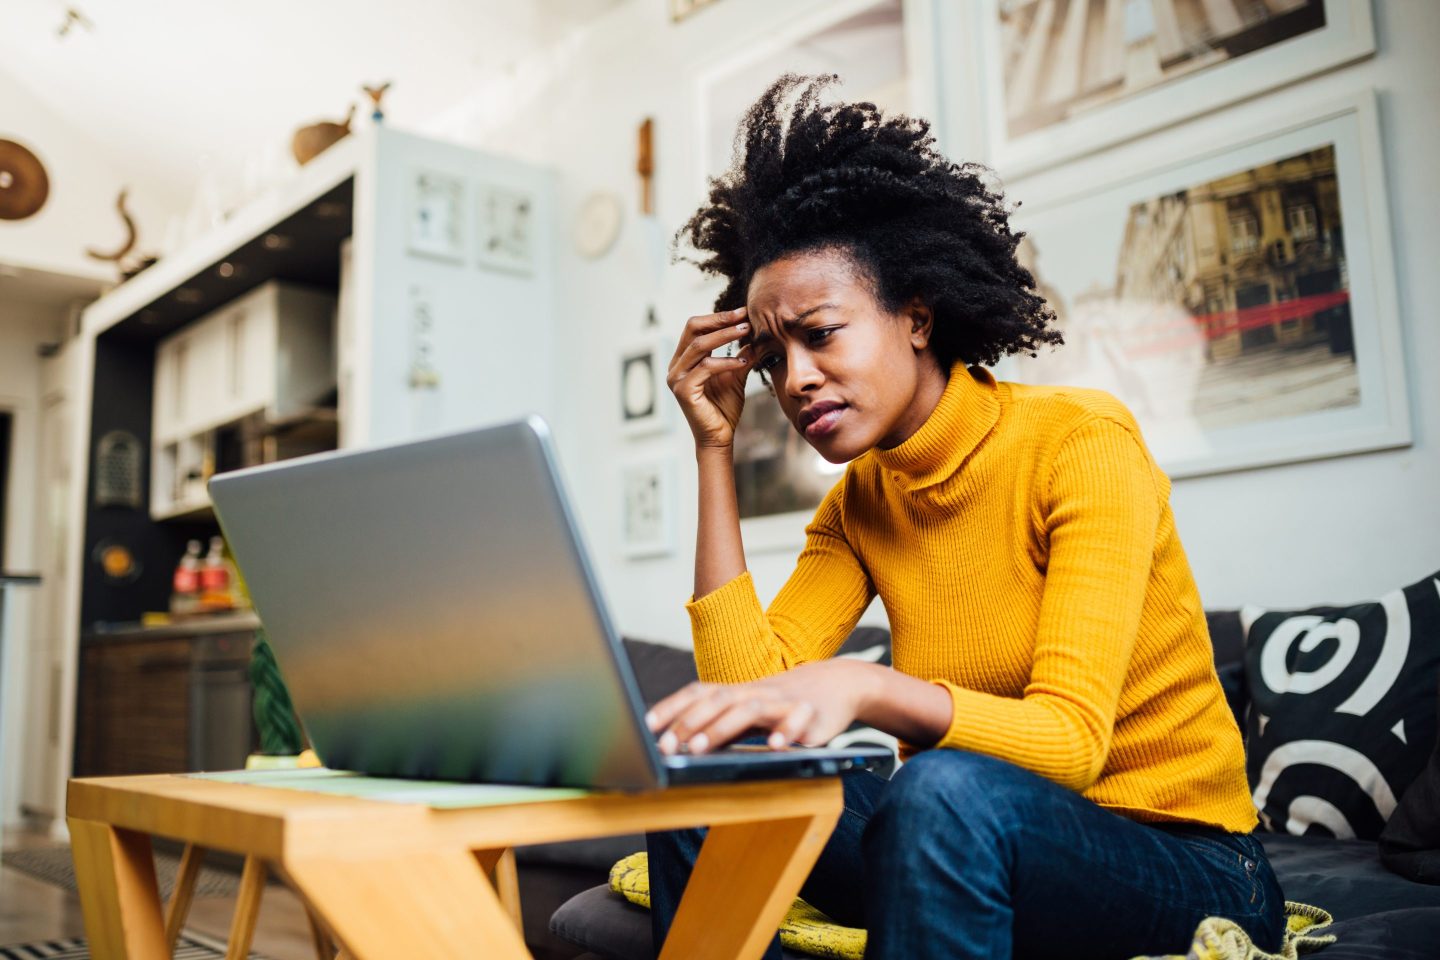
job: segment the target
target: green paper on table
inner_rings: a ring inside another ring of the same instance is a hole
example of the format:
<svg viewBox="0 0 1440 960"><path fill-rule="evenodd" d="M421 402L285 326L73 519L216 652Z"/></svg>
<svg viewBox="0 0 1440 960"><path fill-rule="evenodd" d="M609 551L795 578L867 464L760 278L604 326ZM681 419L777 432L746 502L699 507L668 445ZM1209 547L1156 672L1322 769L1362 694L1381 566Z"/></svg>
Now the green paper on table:
<svg viewBox="0 0 1440 960"><path fill-rule="evenodd" d="M573 788L550 788L496 784L478 784L381 778L323 768L281 770L255 770L186 774L197 779L318 793L395 803L417 804L439 809L462 809L571 799L589 795L590 791Z"/></svg>

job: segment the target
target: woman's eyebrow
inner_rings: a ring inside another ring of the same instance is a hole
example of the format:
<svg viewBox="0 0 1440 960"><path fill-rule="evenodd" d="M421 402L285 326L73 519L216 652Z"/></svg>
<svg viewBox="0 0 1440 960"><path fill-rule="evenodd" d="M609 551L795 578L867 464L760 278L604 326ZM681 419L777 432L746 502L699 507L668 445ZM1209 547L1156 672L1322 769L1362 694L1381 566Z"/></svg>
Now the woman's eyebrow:
<svg viewBox="0 0 1440 960"><path fill-rule="evenodd" d="M797 327L806 319L812 315L826 309L833 309L837 307L835 303L826 302L811 308L793 317L781 321L781 326L788 331ZM773 334L766 330L760 330L749 342L753 344L760 344L774 339Z"/></svg>

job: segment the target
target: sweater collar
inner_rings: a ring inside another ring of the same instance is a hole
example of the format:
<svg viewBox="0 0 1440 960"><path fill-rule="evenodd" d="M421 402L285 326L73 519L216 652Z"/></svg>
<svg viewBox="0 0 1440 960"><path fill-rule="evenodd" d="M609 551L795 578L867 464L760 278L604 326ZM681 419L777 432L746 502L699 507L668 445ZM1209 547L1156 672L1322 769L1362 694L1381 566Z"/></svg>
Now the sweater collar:
<svg viewBox="0 0 1440 960"><path fill-rule="evenodd" d="M957 472L997 423L1000 415L1000 404L996 381L984 367L967 368L962 361L952 366L947 385L937 406L916 433L894 448L873 450L878 462L907 488L923 487L942 481Z"/></svg>

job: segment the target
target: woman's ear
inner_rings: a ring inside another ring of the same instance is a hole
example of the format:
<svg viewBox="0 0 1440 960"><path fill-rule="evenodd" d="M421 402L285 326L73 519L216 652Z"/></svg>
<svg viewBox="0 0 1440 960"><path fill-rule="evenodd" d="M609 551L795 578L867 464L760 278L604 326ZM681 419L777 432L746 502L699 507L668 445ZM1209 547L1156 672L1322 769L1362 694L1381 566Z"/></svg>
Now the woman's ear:
<svg viewBox="0 0 1440 960"><path fill-rule="evenodd" d="M917 351L926 349L933 332L933 314L928 305L917 296L910 301L902 312L910 325L910 338L912 345Z"/></svg>

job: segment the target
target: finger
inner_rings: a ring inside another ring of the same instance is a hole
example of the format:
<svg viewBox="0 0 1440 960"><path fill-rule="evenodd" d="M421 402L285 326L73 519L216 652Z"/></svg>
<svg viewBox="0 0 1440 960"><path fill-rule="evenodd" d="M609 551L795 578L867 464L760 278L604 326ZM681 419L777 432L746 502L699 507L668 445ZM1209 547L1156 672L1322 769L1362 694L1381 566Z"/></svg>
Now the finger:
<svg viewBox="0 0 1440 960"><path fill-rule="evenodd" d="M745 319L747 310L744 306L736 309L690 317L682 330L675 354L676 358L693 339L737 323Z"/></svg>
<svg viewBox="0 0 1440 960"><path fill-rule="evenodd" d="M691 703L703 695L708 686L697 681L689 684L655 704L646 715L646 723L652 732L659 732L667 729L677 715Z"/></svg>
<svg viewBox="0 0 1440 960"><path fill-rule="evenodd" d="M748 370L751 362L749 358L733 357L710 357L701 361L684 377L671 384L672 391L676 396L697 398L702 394L705 384L713 378L724 374Z"/></svg>
<svg viewBox="0 0 1440 960"><path fill-rule="evenodd" d="M800 701L777 723L767 740L769 746L779 749L787 747L791 744L806 742L806 734L817 713L815 707L809 701Z"/></svg>
<svg viewBox="0 0 1440 960"><path fill-rule="evenodd" d="M750 330L749 324L741 323L725 327L717 331L696 338L677 350L667 371L667 378L678 379L682 377L702 359L711 355L714 350L747 336Z"/></svg>
<svg viewBox="0 0 1440 960"><path fill-rule="evenodd" d="M747 309L744 305L734 309L690 317L687 321L681 336L692 338L738 322L746 316Z"/></svg>
<svg viewBox="0 0 1440 960"><path fill-rule="evenodd" d="M694 734L712 722L714 718L722 713L743 697L738 688L730 685L716 685L707 689L703 696L693 699L675 716L667 730L667 734L673 734L677 742L676 746L690 741Z"/></svg>
<svg viewBox="0 0 1440 960"><path fill-rule="evenodd" d="M722 747L753 729L772 730L793 708L796 702L757 695L749 695L734 702L702 729L697 730L686 741L691 753L703 753Z"/></svg>

